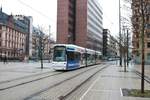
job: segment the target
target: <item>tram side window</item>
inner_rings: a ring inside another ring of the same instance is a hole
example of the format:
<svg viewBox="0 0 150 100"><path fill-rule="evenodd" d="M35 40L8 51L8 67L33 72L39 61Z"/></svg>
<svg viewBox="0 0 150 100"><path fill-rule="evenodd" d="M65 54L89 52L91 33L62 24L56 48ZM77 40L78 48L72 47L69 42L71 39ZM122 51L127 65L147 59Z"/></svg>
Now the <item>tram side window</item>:
<svg viewBox="0 0 150 100"><path fill-rule="evenodd" d="M70 60L74 60L75 56L74 58L74 52L67 52L67 59Z"/></svg>
<svg viewBox="0 0 150 100"><path fill-rule="evenodd" d="M103 59L102 58L101 54L100 56L99 54L99 60Z"/></svg>
<svg viewBox="0 0 150 100"><path fill-rule="evenodd" d="M80 53L76 52L67 52L67 59L70 60L80 60Z"/></svg>
<svg viewBox="0 0 150 100"><path fill-rule="evenodd" d="M91 55L93 61L94 59L95 61L95 55Z"/></svg>
<svg viewBox="0 0 150 100"><path fill-rule="evenodd" d="M89 54L87 54L87 60L90 60L91 59L91 55Z"/></svg>
<svg viewBox="0 0 150 100"><path fill-rule="evenodd" d="M83 60L85 60L87 55L88 54L84 53L82 55Z"/></svg>
<svg viewBox="0 0 150 100"><path fill-rule="evenodd" d="M95 58L96 61L98 59L98 55L96 53Z"/></svg>
<svg viewBox="0 0 150 100"><path fill-rule="evenodd" d="M78 52L76 52L75 55L77 60L81 60L81 54Z"/></svg>
<svg viewBox="0 0 150 100"><path fill-rule="evenodd" d="M92 56L92 60L95 60L95 55L93 54Z"/></svg>

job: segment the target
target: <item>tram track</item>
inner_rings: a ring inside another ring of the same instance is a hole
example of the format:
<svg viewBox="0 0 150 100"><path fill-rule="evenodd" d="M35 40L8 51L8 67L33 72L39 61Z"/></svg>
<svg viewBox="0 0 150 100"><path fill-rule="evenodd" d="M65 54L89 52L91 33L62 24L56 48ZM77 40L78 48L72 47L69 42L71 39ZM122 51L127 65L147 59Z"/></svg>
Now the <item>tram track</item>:
<svg viewBox="0 0 150 100"><path fill-rule="evenodd" d="M2 84L6 84L10 82L16 81L22 79L24 79L32 77L41 75L46 74L52 72L50 71L42 73L41 73L30 75L25 76L12 79L4 81L0 81L0 86Z"/></svg>
<svg viewBox="0 0 150 100"><path fill-rule="evenodd" d="M145 75L144 76L144 80L148 83L150 84L150 77L149 77ZM141 78L142 76L142 75L139 71L135 70L133 72Z"/></svg>
<svg viewBox="0 0 150 100"><path fill-rule="evenodd" d="M0 87L2 87L2 85L9 84L11 84L11 82L19 81L24 80L30 78L37 77L38 76L41 78L36 78L32 80L27 81L14 84L15 85L5 86L4 88L0 88L0 91L6 90L12 88L26 84L37 81L47 78L58 75L63 74L63 72L60 72L49 75L44 76L40 77L40 75L49 74L50 74L51 71L48 72L39 74L36 74L28 76L18 78L6 81L0 82Z"/></svg>
<svg viewBox="0 0 150 100"><path fill-rule="evenodd" d="M104 67L102 68L101 69L97 71L85 80L79 84L69 92L68 93L64 95L59 97L59 100L66 100L66 98L77 90L86 83L98 73L104 69L108 67Z"/></svg>
<svg viewBox="0 0 150 100"><path fill-rule="evenodd" d="M30 95L31 96L29 96L23 99L26 100L31 100L29 99L33 100L31 99L42 94L60 85L66 82L70 81L75 78L76 78L81 75L86 73L87 72L88 72L95 69L99 67L100 66L95 66L97 67L93 67L84 71L78 73L72 76L67 78L52 85L44 89L42 89L42 90ZM74 88L70 91L65 94L66 95L60 96L57 98L60 100L65 100L63 99L67 98L67 96L74 92L76 90L85 83L89 80L99 72L108 67L109 66L105 65L98 70L99 71L93 72L95 73L89 76L91 77L89 77L81 83L79 84Z"/></svg>
<svg viewBox="0 0 150 100"><path fill-rule="evenodd" d="M63 72L59 72L52 74L51 73L51 71L48 71L48 72L37 74L27 76L21 77L14 79L0 82L0 87L4 87L2 88L0 88L0 91L2 91L13 88L19 86L23 85L37 81L48 78L54 76L59 75L65 73ZM20 81L22 82L14 83L16 84L6 86L7 84L11 84L13 82L18 82L16 81ZM38 78L27 80L27 79L31 78L35 78L33 77L38 77ZM45 75L46 76L41 76L41 75ZM47 75L48 74L49 74L51 75ZM28 81L23 81L26 80Z"/></svg>

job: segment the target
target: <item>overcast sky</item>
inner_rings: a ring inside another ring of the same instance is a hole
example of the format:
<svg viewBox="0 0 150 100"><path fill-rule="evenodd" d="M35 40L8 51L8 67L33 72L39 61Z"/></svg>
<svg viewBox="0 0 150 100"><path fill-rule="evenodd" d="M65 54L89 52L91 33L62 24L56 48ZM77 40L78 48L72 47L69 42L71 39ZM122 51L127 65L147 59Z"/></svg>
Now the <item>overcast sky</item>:
<svg viewBox="0 0 150 100"><path fill-rule="evenodd" d="M34 26L38 26L37 25L44 27L47 31L48 33L49 25L51 25L51 34L52 32L54 39L56 36L56 28L57 4L57 0L0 0L0 4L1 4L3 8L3 12L7 12L5 13L10 14L12 13L13 15L20 14L28 16L33 16L33 22ZM110 29L112 35L117 35L118 33L118 1L120 0L99 0L101 7L102 5L103 11L103 27L106 28Z"/></svg>

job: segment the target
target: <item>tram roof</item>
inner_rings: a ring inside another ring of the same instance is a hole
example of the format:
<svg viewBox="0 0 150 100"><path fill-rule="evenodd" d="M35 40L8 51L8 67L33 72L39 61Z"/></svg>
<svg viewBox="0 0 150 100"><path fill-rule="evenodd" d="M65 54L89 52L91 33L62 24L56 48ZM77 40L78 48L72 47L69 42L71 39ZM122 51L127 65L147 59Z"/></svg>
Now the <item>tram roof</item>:
<svg viewBox="0 0 150 100"><path fill-rule="evenodd" d="M67 49L67 51L72 51L85 52L85 48L84 47L76 46L78 45L68 44L55 44L54 47L57 46L65 46Z"/></svg>
<svg viewBox="0 0 150 100"><path fill-rule="evenodd" d="M86 48L82 47L72 44L54 44L54 46L60 46L71 47L84 49Z"/></svg>
<svg viewBox="0 0 150 100"><path fill-rule="evenodd" d="M54 46L64 46L68 48L68 51L73 51L85 52L86 51L88 53L92 54L96 53L101 55L103 54L99 51L97 51L90 49L82 47L72 44L55 44L52 46L56 47ZM69 49L70 47L70 50ZM71 50L71 48L72 48L72 49Z"/></svg>

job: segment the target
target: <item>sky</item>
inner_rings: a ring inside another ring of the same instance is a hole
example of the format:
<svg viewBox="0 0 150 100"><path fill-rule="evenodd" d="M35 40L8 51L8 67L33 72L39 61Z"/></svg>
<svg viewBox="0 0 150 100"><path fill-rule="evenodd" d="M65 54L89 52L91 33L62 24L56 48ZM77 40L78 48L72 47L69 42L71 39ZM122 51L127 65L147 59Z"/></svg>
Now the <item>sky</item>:
<svg viewBox="0 0 150 100"><path fill-rule="evenodd" d="M27 16L32 16L33 18L33 22L34 26L39 26L44 28L45 32L49 33L49 26L51 26L50 29L51 34L52 32L52 36L55 40L56 38L56 29L57 11L57 0L0 0L0 4L2 7L4 12L8 14L12 14L14 15L19 14ZM118 17L118 1L120 0L99 0L99 2L102 8L103 12L103 28L106 28L110 30L111 34L115 36L118 35L119 31L119 27L118 22L119 22Z"/></svg>

